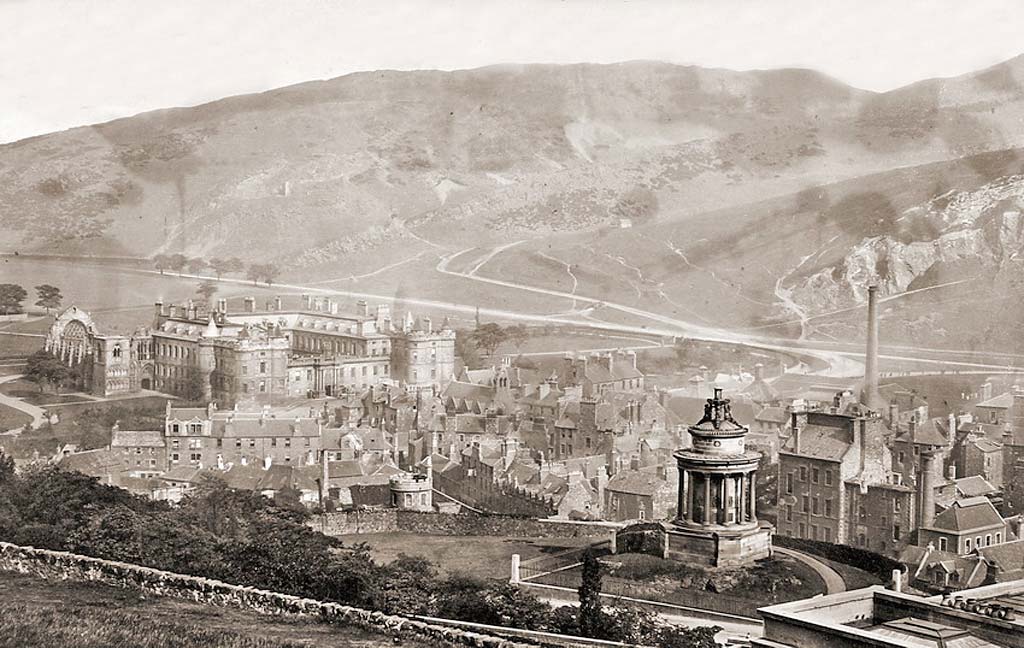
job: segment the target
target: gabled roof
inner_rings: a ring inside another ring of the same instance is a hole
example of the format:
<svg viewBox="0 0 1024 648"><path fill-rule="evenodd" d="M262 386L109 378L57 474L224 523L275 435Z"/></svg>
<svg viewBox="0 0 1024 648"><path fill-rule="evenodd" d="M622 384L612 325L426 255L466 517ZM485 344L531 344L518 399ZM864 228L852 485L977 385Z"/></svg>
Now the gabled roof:
<svg viewBox="0 0 1024 648"><path fill-rule="evenodd" d="M146 447L161 448L165 446L163 435L162 431L136 430L126 430L116 429L112 431L110 447Z"/></svg>
<svg viewBox="0 0 1024 648"><path fill-rule="evenodd" d="M997 492L997 489L980 475L976 475L957 479L954 480L956 491L961 497L968 498L978 497Z"/></svg>
<svg viewBox="0 0 1024 648"><path fill-rule="evenodd" d="M1024 540L1014 540L1014 541L988 546L980 549L980 553L985 559L999 567L1002 572L1010 572L1024 570Z"/></svg>
<svg viewBox="0 0 1024 648"><path fill-rule="evenodd" d="M943 446L948 445L948 439L940 428L945 429L945 421L933 418L926 421L917 423L898 435L897 440L920 445Z"/></svg>
<svg viewBox="0 0 1024 648"><path fill-rule="evenodd" d="M739 392L746 396L755 403L763 403L775 401L779 399L779 394L772 386L762 379L756 379Z"/></svg>
<svg viewBox="0 0 1024 648"><path fill-rule="evenodd" d="M984 497L973 497L966 499L954 501L951 506L935 517L932 528L961 533L969 532L975 529L980 529L1004 524L1004 520L989 500Z"/></svg>
<svg viewBox="0 0 1024 648"><path fill-rule="evenodd" d="M799 456L803 456L832 461L840 461L845 455L852 444L852 439L846 428L841 427L813 424L809 424L800 428L799 436L800 440L800 451ZM796 434L793 434L786 442L781 451L790 454L796 454Z"/></svg>
<svg viewBox="0 0 1024 648"><path fill-rule="evenodd" d="M980 451L985 453L998 452L1002 450L1003 446L1000 444L985 438L979 438L973 442L973 445Z"/></svg>
<svg viewBox="0 0 1024 648"><path fill-rule="evenodd" d="M289 487L305 491L318 491L318 485L308 470L298 466L275 464L265 471L257 486L257 490L264 491L279 491Z"/></svg>
<svg viewBox="0 0 1024 648"><path fill-rule="evenodd" d="M632 470L624 470L617 473L610 479L606 486L606 490L614 492L652 496L661 489L669 485L667 481L659 478L655 473Z"/></svg>
<svg viewBox="0 0 1024 648"><path fill-rule="evenodd" d="M761 409L761 411L756 414L754 418L756 421L760 421L780 424L781 425L787 423L789 419L785 408L776 406L769 406Z"/></svg>
<svg viewBox="0 0 1024 648"><path fill-rule="evenodd" d="M105 448L79 452L62 456L58 464L61 469L69 471L76 471L94 477L107 477L120 470L122 463L120 458Z"/></svg>

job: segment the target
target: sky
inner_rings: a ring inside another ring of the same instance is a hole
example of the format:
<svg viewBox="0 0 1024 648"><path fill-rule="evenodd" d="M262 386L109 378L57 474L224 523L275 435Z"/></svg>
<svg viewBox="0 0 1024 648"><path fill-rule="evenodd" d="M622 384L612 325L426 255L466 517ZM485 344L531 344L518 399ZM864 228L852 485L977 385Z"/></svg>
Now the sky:
<svg viewBox="0 0 1024 648"><path fill-rule="evenodd" d="M867 90L884 91L926 78L958 75L986 67L1024 52L1024 9L1019 0L897 0L761 0L277 0L0 0L0 143L160 108L194 105L220 98L365 70L386 69L464 69L499 63L606 63L642 59L737 69L807 67Z"/></svg>

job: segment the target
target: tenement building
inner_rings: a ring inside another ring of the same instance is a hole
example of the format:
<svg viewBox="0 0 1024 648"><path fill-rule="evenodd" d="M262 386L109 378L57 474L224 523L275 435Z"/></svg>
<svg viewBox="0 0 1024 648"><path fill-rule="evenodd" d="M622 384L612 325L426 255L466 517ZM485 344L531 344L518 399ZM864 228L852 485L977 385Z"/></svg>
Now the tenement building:
<svg viewBox="0 0 1024 648"><path fill-rule="evenodd" d="M82 388L102 397L152 389L193 400L212 401L225 408L246 401L269 403L288 398L340 394L382 383L399 383L413 390L438 387L452 379L455 367L455 334L447 325L435 330L429 318L416 319L409 313L397 324L392 319L389 305L378 305L372 315L366 303L358 302L355 313L342 313L334 300L303 295L299 304L287 303L279 296L258 309L255 298L249 297L229 306L228 300L219 299L212 309L189 302L179 306L156 303L152 326L130 335L103 335L88 313L72 306L57 317L47 336L45 348L81 371Z"/></svg>

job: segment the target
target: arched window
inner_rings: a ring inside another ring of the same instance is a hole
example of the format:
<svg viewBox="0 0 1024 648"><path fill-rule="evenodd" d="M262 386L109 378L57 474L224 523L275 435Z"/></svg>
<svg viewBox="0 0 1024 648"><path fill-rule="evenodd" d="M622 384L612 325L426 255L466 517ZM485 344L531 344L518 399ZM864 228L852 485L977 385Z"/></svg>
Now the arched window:
<svg viewBox="0 0 1024 648"><path fill-rule="evenodd" d="M120 344L114 344L112 352L112 356L116 359L122 358L122 348Z"/></svg>

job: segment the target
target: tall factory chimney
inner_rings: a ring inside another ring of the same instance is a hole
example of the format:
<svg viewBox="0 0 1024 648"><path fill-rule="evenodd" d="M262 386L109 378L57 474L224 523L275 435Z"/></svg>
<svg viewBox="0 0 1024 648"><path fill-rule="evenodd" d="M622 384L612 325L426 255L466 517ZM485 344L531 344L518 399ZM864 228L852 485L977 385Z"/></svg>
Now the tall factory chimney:
<svg viewBox="0 0 1024 648"><path fill-rule="evenodd" d="M877 285L872 284L868 288L867 341L865 363L865 373L861 395L861 403L874 410L879 410L881 398L878 391L878 324L877 301Z"/></svg>

